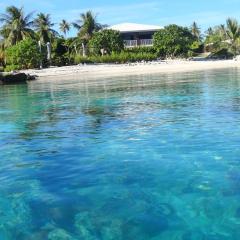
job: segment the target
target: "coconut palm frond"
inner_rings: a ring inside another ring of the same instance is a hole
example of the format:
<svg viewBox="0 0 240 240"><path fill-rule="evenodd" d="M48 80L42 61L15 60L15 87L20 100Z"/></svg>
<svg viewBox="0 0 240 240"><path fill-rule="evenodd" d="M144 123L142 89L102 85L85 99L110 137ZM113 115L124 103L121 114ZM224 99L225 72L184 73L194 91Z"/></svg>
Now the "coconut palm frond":
<svg viewBox="0 0 240 240"><path fill-rule="evenodd" d="M29 36L34 34L32 29L31 28L33 24L32 18L33 14L34 13L30 13L26 15L25 16L23 8L18 8L14 6L10 6L6 8L6 12L5 13L0 15L0 21L2 24L2 26L0 30L1 35L4 37L5 41L4 41L6 46L10 46L13 45Z"/></svg>
<svg viewBox="0 0 240 240"><path fill-rule="evenodd" d="M57 31L52 28L54 25L55 24L51 22L51 19L50 14L39 13L34 21L33 26L34 24L34 28L40 40L44 43L50 42L52 38L59 35Z"/></svg>

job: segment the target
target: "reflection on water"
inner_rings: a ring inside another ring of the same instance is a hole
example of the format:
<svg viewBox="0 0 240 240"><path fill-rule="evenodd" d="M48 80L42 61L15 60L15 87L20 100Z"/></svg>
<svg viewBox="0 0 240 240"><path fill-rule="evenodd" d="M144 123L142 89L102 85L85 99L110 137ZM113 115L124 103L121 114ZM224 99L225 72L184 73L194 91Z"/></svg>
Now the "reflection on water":
<svg viewBox="0 0 240 240"><path fill-rule="evenodd" d="M99 239L108 240L126 239L181 240L236 240L240 235L240 147L240 75L238 70L229 70L213 71L168 75L158 75L123 77L101 79L57 81L38 81L27 85L1 86L0 94L0 240L40 240L44 239L55 240Z"/></svg>

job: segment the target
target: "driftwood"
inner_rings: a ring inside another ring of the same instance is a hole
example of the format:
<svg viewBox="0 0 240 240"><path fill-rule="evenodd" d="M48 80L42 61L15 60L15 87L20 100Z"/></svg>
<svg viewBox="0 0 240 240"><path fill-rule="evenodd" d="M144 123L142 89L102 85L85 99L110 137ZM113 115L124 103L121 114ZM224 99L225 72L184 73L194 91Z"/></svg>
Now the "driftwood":
<svg viewBox="0 0 240 240"><path fill-rule="evenodd" d="M23 73L0 73L0 84L10 84L23 83L27 83L27 81L31 80L35 80L35 76L33 76Z"/></svg>

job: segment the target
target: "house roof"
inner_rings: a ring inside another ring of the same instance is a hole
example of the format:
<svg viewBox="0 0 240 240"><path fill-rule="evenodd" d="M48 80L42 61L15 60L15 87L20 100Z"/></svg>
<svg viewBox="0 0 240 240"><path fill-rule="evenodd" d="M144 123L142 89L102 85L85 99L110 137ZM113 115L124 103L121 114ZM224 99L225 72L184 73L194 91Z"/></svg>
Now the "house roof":
<svg viewBox="0 0 240 240"><path fill-rule="evenodd" d="M162 27L161 26L149 25L142 24L130 23L123 23L115 25L114 25L108 28L111 29L116 30L122 32L122 33L133 32L139 32L156 31L162 29Z"/></svg>

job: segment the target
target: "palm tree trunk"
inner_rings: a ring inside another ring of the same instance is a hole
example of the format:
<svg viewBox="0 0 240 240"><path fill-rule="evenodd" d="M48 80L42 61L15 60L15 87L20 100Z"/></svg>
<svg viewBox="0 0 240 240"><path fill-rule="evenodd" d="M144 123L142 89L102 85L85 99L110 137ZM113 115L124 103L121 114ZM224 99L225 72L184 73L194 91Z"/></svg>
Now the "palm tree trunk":
<svg viewBox="0 0 240 240"><path fill-rule="evenodd" d="M86 57L86 50L85 45L86 44L82 43L83 57Z"/></svg>
<svg viewBox="0 0 240 240"><path fill-rule="evenodd" d="M47 42L47 60L49 61L50 67L51 65L51 46L50 42Z"/></svg>
<svg viewBox="0 0 240 240"><path fill-rule="evenodd" d="M76 44L74 44L74 49L77 56L78 53Z"/></svg>
<svg viewBox="0 0 240 240"><path fill-rule="evenodd" d="M42 45L40 40L38 41L40 56L40 69L44 68L43 67L42 58Z"/></svg>

